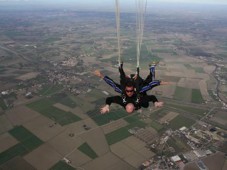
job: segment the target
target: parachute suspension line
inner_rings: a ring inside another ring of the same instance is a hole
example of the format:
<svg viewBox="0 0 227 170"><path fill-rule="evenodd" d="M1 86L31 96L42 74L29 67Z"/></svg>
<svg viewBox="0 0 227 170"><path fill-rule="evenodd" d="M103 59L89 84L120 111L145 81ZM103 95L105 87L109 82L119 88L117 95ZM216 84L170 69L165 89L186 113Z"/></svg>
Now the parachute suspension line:
<svg viewBox="0 0 227 170"><path fill-rule="evenodd" d="M147 4L147 0L136 0L136 27L137 43L137 70L139 70L139 68L140 62L139 64L140 59L140 55L142 43L144 30L144 23L146 10Z"/></svg>
<svg viewBox="0 0 227 170"><path fill-rule="evenodd" d="M116 13L115 11L116 15L116 25L117 35L118 49L118 61L120 67L121 59L121 55L120 40L120 14L119 1L117 0L115 0L115 7Z"/></svg>

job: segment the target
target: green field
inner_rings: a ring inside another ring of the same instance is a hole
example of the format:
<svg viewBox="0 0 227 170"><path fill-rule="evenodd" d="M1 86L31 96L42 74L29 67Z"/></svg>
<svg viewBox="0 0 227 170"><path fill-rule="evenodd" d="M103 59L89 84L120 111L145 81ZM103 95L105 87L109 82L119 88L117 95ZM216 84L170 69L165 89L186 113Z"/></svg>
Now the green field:
<svg viewBox="0 0 227 170"><path fill-rule="evenodd" d="M62 90L64 88L62 86L58 85L51 85L53 86L49 85L47 85L43 87L42 90L39 91L39 93L40 95L49 96L54 94Z"/></svg>
<svg viewBox="0 0 227 170"><path fill-rule="evenodd" d="M132 135L128 132L128 128L127 127L123 127L110 133L106 134L107 143L110 145L114 144Z"/></svg>
<svg viewBox="0 0 227 170"><path fill-rule="evenodd" d="M195 70L195 72L200 73L205 73L203 68L201 67L193 67L189 64L184 64L186 68Z"/></svg>
<svg viewBox="0 0 227 170"><path fill-rule="evenodd" d="M191 102L194 103L199 103L200 104L204 102L203 97L202 99L202 95L199 89L192 89L192 95Z"/></svg>
<svg viewBox="0 0 227 170"><path fill-rule="evenodd" d="M55 101L56 103L60 103L71 108L75 108L77 106L75 101L72 100L70 96L65 93L57 93L51 96L51 100Z"/></svg>
<svg viewBox="0 0 227 170"><path fill-rule="evenodd" d="M161 109L156 110L151 113L150 115L151 119L156 120L164 116L165 114L166 116L167 110L165 108L161 108Z"/></svg>
<svg viewBox="0 0 227 170"><path fill-rule="evenodd" d="M93 89L88 93L85 94L89 97L95 97L96 101L98 99L103 99L104 101L103 97L104 99L104 95L101 90Z"/></svg>
<svg viewBox="0 0 227 170"><path fill-rule="evenodd" d="M29 104L27 104L27 108L28 107L38 112L51 119L55 121L61 125L66 125L80 120L82 119L70 112L66 112L57 108L53 106L54 102L50 100L46 99L43 99L39 100Z"/></svg>
<svg viewBox="0 0 227 170"><path fill-rule="evenodd" d="M103 106L105 102L105 98L101 98L96 100L92 102L90 103L92 103L97 107Z"/></svg>
<svg viewBox="0 0 227 170"><path fill-rule="evenodd" d="M112 109L109 113L101 115L98 107L97 109L96 109L92 111L87 112L87 113L97 124L98 125L100 126L108 123L112 121L117 120L124 117L128 115L124 109Z"/></svg>
<svg viewBox="0 0 227 170"><path fill-rule="evenodd" d="M94 159L98 157L94 150L86 143L83 143L82 145L78 147L78 151L79 150L88 156L92 159Z"/></svg>
<svg viewBox="0 0 227 170"><path fill-rule="evenodd" d="M43 142L29 131L22 126L18 126L8 132L19 141L19 143L8 149L0 154L0 164L2 164L16 156L22 156L30 152L42 144L43 144Z"/></svg>
<svg viewBox="0 0 227 170"><path fill-rule="evenodd" d="M72 167L63 161L60 161L58 162L53 166L48 170L74 170L76 169Z"/></svg>
<svg viewBox="0 0 227 170"><path fill-rule="evenodd" d="M0 152L0 165L17 156L22 156L28 153L28 149L27 151L26 148L20 143L18 144L17 144L10 148L5 151L4 150L1 154Z"/></svg>
<svg viewBox="0 0 227 170"><path fill-rule="evenodd" d="M186 88L182 87L178 87L178 85L175 90L174 97L174 99L182 101L191 101L191 89Z"/></svg>
<svg viewBox="0 0 227 170"><path fill-rule="evenodd" d="M200 117L205 115L206 112L208 112L208 109L197 108L193 107L186 106L179 104L180 105L171 104L167 104L167 105L175 108L180 109L189 113L194 114L200 116Z"/></svg>
<svg viewBox="0 0 227 170"><path fill-rule="evenodd" d="M150 125L150 126L156 130L157 132L161 132L163 128L163 125L162 125L156 121L152 121Z"/></svg>
<svg viewBox="0 0 227 170"><path fill-rule="evenodd" d="M125 121L129 123L129 128L137 126L140 127L145 127L146 125L143 121L139 120L139 113L135 113L137 114L134 114L123 119L125 120Z"/></svg>
<svg viewBox="0 0 227 170"><path fill-rule="evenodd" d="M93 109L94 109L95 105L92 103L86 100L86 97L78 96L71 96L70 98L76 103L77 107L79 107L82 111L86 113L87 112Z"/></svg>
<svg viewBox="0 0 227 170"><path fill-rule="evenodd" d="M174 130L178 129L184 126L189 128L189 127L195 123L195 121L191 119L185 117L181 115L178 115L178 116L174 118L174 119L170 121L169 127L173 129Z"/></svg>
<svg viewBox="0 0 227 170"><path fill-rule="evenodd" d="M140 121L138 117L139 114L138 113L131 116L129 116L125 118L123 119L130 124L136 122Z"/></svg>
<svg viewBox="0 0 227 170"><path fill-rule="evenodd" d="M59 102L60 103L71 108L75 108L77 106L75 102L72 100L70 96L68 96L66 97L61 99Z"/></svg>
<svg viewBox="0 0 227 170"><path fill-rule="evenodd" d="M120 141L132 135L127 131L130 129L134 127L139 127L143 128L147 125L146 124L138 119L138 114L136 114L131 116L130 116L124 119L129 123L130 123L130 124L126 126L116 130L110 133L106 134L106 138L109 145L111 145Z"/></svg>
<svg viewBox="0 0 227 170"><path fill-rule="evenodd" d="M18 126L8 132L19 141L20 141L20 143L24 145L26 149L31 150L35 149L37 147L43 143L43 142L29 131L22 126Z"/></svg>

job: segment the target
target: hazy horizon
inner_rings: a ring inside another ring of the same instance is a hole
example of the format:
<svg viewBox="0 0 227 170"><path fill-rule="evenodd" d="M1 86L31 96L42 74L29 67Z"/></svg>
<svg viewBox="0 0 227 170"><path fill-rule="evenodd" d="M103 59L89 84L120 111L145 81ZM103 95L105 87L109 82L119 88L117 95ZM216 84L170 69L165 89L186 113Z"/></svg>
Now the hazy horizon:
<svg viewBox="0 0 227 170"><path fill-rule="evenodd" d="M55 8L59 8L63 9L66 8L78 10L85 10L106 11L114 11L115 9L115 0L83 0L85 1L77 0L25 0L0 0L0 7L4 7L3 9L8 7L10 9L30 9ZM204 5L208 5L211 9L216 7L217 6L224 7L222 6L226 7L227 3L227 1L225 0L171 0L147 0L147 6L149 7L153 7L158 8L156 7L165 8L173 8L177 7L182 8L199 8L203 9ZM135 9L135 1L133 0L119 0L120 4L121 11L134 11Z"/></svg>

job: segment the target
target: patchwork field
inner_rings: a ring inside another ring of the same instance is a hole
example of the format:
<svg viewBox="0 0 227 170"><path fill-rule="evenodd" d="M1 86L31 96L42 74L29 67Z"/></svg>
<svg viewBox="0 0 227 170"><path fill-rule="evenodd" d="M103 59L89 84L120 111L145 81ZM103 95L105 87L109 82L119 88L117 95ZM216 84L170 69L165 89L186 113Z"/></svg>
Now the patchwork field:
<svg viewBox="0 0 227 170"><path fill-rule="evenodd" d="M36 170L38 170L29 163L26 160L25 161L23 157L17 156L3 164L1 167L1 169L16 169L14 170L19 169L17 170L23 169Z"/></svg>
<svg viewBox="0 0 227 170"><path fill-rule="evenodd" d="M92 159L94 159L98 157L96 153L94 151L87 143L84 143L78 147L78 151L79 150L83 153L90 157Z"/></svg>
<svg viewBox="0 0 227 170"><path fill-rule="evenodd" d="M111 145L111 151L119 157L125 161L129 164L137 169L144 161L154 156L154 153L149 150L145 147L146 145L145 143L133 136L132 136L125 139L120 142Z"/></svg>
<svg viewBox="0 0 227 170"><path fill-rule="evenodd" d="M196 107L187 105L181 105L183 104L179 105L173 104L168 104L168 106L171 106L176 108L181 109L184 111L194 114L198 115L203 116L208 113L209 108L205 107L205 108L200 107Z"/></svg>
<svg viewBox="0 0 227 170"><path fill-rule="evenodd" d="M103 133L101 128L96 128L91 130L86 133L84 133L80 135L81 139L82 139L87 142L87 143L94 151L98 156L100 156L108 152L109 151L109 147L106 141L105 135Z"/></svg>
<svg viewBox="0 0 227 170"><path fill-rule="evenodd" d="M45 144L44 144L35 150L24 156L24 159L28 162L34 167L37 169L48 169L50 168L58 162L58 161L63 157L58 153L47 143ZM37 159L38 158L40 159ZM41 162L43 163L40 163Z"/></svg>
<svg viewBox="0 0 227 170"><path fill-rule="evenodd" d="M227 125L227 116L226 112L222 111L217 111L217 113L209 120L211 120L226 127Z"/></svg>
<svg viewBox="0 0 227 170"><path fill-rule="evenodd" d="M211 101L212 99L209 94L208 91L207 85L205 80L201 80L199 83L199 88L202 96L205 101Z"/></svg>
<svg viewBox="0 0 227 170"><path fill-rule="evenodd" d="M178 100L182 101L180 100L188 102L192 101L191 100L191 96L192 98L191 94L191 92L192 94L191 89L183 87L181 87L177 86L175 90L174 99Z"/></svg>
<svg viewBox="0 0 227 170"><path fill-rule="evenodd" d="M24 106L19 106L17 107L16 107L6 112L6 115L7 117L13 125L20 125L28 121L32 120L40 115L39 113L31 109Z"/></svg>
<svg viewBox="0 0 227 170"><path fill-rule="evenodd" d="M102 127L102 128L104 132L104 134L107 134L118 129L128 125L128 124L124 119L121 119L117 120L113 122L109 123L111 124L107 124L103 126Z"/></svg>
<svg viewBox="0 0 227 170"><path fill-rule="evenodd" d="M4 151L17 144L19 141L14 138L13 136L8 133L5 133L1 135L0 138L0 153Z"/></svg>
<svg viewBox="0 0 227 170"><path fill-rule="evenodd" d="M214 70L214 66L210 66L199 60L194 58L190 58L185 56L181 58L177 58L177 62L174 62L175 58L174 56L170 57L168 55L168 58L164 58L164 59L161 64L165 64L165 66L157 66L157 72L160 74L156 74L156 78L165 81L173 82L172 83L171 85L161 86L153 89L154 92L158 92L159 95L161 91L161 93L162 97L173 98L178 100L182 100L188 102L202 103L205 100L210 100L211 98L209 97L207 84L211 77L207 74L209 74ZM194 93L192 89L198 89L201 91L199 95L199 96ZM164 67L166 71L164 71L160 69Z"/></svg>
<svg viewBox="0 0 227 170"><path fill-rule="evenodd" d="M138 115L136 114L125 118L125 120L130 124L128 125L123 127L109 133L105 135L106 137L106 139L108 144L111 145L120 141L130 136L131 136L131 135L128 130L134 127L141 127L141 128L145 127L146 124L138 119Z"/></svg>
<svg viewBox="0 0 227 170"><path fill-rule="evenodd" d="M114 154L110 152L107 153L96 159L87 163L86 165L81 166L82 168L87 169L112 169L112 170L116 169L120 169L135 170L135 168L134 168L124 161L122 160Z"/></svg>
<svg viewBox="0 0 227 170"><path fill-rule="evenodd" d="M65 169L70 170L74 170L76 169L72 167L68 164L62 160L58 162L49 169L52 170L58 170Z"/></svg>
<svg viewBox="0 0 227 170"><path fill-rule="evenodd" d="M23 156L31 152L38 147L43 144L43 141L42 141L25 128L22 126L17 126L9 131L9 134L15 138L16 140L17 138L18 143L17 143L11 147L4 151L0 153L0 164L2 164L13 158L17 156Z"/></svg>
<svg viewBox="0 0 227 170"><path fill-rule="evenodd" d="M30 131L35 135L41 139L41 140L46 142L64 130L66 129L62 126L56 123L52 120L42 115L41 115L37 117L36 118L29 121L23 124L24 127ZM43 133L44 132L46 133Z"/></svg>
<svg viewBox="0 0 227 170"><path fill-rule="evenodd" d="M32 109L40 113L58 123L63 126L63 125L67 125L67 124L75 122L80 120L82 119L75 115L70 112L66 112L53 106L54 104L54 102L44 98L44 99L39 100L29 104L27 106Z"/></svg>
<svg viewBox="0 0 227 170"><path fill-rule="evenodd" d="M199 89L192 89L192 95L191 102L194 103L200 103L200 104L204 102L202 95Z"/></svg>
<svg viewBox="0 0 227 170"><path fill-rule="evenodd" d="M170 112L168 113L160 119L159 118L159 123L162 124L166 122L168 122L175 118L175 117L179 115L179 113L174 112Z"/></svg>
<svg viewBox="0 0 227 170"><path fill-rule="evenodd" d="M180 115L179 114L176 118L171 121L170 122L169 126L173 129L175 130L180 128L184 126L189 128L190 127L196 122L193 120Z"/></svg>

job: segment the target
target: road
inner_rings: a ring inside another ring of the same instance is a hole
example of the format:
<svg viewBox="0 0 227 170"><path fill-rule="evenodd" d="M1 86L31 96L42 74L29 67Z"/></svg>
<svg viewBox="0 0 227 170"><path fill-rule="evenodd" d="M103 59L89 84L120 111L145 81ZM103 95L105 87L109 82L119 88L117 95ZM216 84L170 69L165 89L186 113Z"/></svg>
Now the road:
<svg viewBox="0 0 227 170"><path fill-rule="evenodd" d="M16 52L11 49L5 47L1 45L0 44L0 49L2 49L15 55L25 60L30 62L30 60L26 58L26 57L22 55L17 52Z"/></svg>
<svg viewBox="0 0 227 170"><path fill-rule="evenodd" d="M218 71L217 71L219 67L217 66L219 65L215 64L215 69L213 73L214 77L216 81L215 93L217 94L217 97L219 101L221 101L222 104L226 106L227 106L226 100L225 102L220 95L222 93L224 93L220 91L221 85L221 83L218 76L216 75L218 75Z"/></svg>

